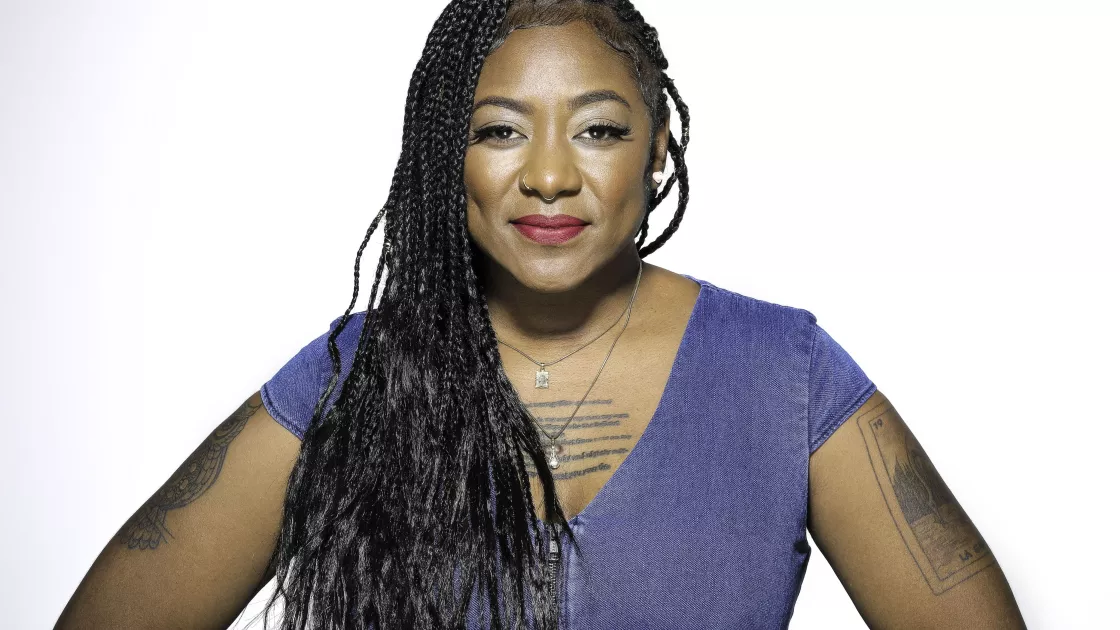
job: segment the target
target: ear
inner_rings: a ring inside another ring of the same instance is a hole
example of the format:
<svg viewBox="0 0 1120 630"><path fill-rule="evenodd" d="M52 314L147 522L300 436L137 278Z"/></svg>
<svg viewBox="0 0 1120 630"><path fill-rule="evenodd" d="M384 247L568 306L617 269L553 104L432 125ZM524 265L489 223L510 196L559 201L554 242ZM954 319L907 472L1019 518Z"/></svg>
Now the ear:
<svg viewBox="0 0 1120 630"><path fill-rule="evenodd" d="M671 111L667 110L664 123L655 131L653 139L653 146L651 147L652 157L652 170L664 173L666 169L667 159L667 151L669 134L671 117Z"/></svg>

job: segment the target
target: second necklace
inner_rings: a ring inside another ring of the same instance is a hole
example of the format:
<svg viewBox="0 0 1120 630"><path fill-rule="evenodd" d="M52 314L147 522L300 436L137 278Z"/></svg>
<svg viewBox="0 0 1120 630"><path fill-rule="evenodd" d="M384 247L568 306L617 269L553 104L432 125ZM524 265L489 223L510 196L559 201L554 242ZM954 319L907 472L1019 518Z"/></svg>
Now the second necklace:
<svg viewBox="0 0 1120 630"><path fill-rule="evenodd" d="M602 372L614 348L628 324L633 305L640 282L645 261L639 261L639 269L636 282L626 310L624 312L626 319L621 330L611 345L591 384L573 411L571 415L556 434L552 435L533 417L534 421L548 440L545 446L545 453L549 467L556 470L559 466L559 457L563 452L563 448L557 441L574 418ZM542 368L546 365L557 362L571 355L574 351L555 361L545 364L536 361L520 350L504 342L500 342L515 350ZM545 387L547 387L547 372L545 372ZM593 341L603 335L605 331L592 340ZM590 344L591 342L580 347L577 351ZM538 371L538 383L540 378Z"/></svg>

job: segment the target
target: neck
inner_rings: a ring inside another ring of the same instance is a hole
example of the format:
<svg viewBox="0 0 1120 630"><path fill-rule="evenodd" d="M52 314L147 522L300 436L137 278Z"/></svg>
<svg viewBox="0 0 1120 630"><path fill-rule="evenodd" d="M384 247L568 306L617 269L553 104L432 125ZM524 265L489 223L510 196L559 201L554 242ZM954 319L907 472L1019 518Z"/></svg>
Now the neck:
<svg viewBox="0 0 1120 630"><path fill-rule="evenodd" d="M624 254L616 257L577 285L553 291L526 286L507 270L489 260L486 266L485 292L492 323L499 338L508 343L529 342L566 344L589 339L617 320L629 304L642 262L635 249L628 248ZM647 264L643 274L643 285L649 272Z"/></svg>

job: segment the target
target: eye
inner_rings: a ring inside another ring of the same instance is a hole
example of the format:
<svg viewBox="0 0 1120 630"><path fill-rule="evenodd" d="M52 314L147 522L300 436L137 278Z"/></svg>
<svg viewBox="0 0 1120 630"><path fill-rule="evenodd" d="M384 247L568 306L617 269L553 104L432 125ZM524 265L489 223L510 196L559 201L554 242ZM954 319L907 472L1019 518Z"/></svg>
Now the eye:
<svg viewBox="0 0 1120 630"><path fill-rule="evenodd" d="M628 137L631 132L631 128L605 123L598 123L588 128L581 136L585 134L589 134L588 140L593 144L609 144L623 138Z"/></svg>
<svg viewBox="0 0 1120 630"><path fill-rule="evenodd" d="M512 144L516 142L516 135L521 135L509 125L498 124L489 126L474 132L472 139L472 143L490 140L495 144L502 145Z"/></svg>

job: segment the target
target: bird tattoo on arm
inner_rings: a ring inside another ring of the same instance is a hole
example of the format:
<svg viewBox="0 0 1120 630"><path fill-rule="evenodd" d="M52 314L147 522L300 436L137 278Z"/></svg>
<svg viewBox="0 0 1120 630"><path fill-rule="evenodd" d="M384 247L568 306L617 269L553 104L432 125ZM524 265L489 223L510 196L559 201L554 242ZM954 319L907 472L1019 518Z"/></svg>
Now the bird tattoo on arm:
<svg viewBox="0 0 1120 630"><path fill-rule="evenodd" d="M168 543L175 537L166 525L167 514L172 510L184 507L195 501L214 485L220 473L230 444L242 430L251 416L260 408L261 404L246 401L211 433L206 439L180 466L157 492L144 503L120 529L117 536L117 541L131 549L156 549L162 543Z"/></svg>

